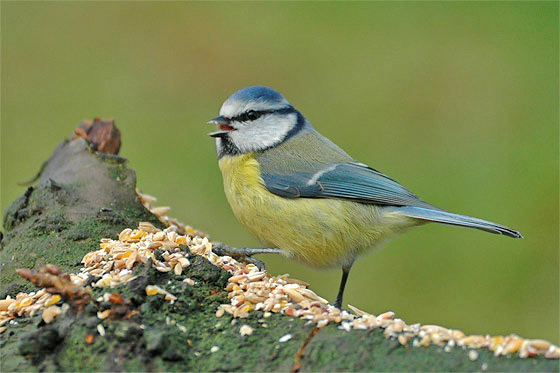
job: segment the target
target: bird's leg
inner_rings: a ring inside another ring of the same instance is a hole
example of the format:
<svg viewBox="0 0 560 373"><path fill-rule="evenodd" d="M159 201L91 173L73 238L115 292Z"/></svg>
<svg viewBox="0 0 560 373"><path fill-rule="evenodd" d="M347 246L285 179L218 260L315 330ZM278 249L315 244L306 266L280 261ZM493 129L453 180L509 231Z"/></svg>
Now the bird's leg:
<svg viewBox="0 0 560 373"><path fill-rule="evenodd" d="M282 249L274 248L233 248L221 243L215 242L213 248L214 251L222 251L232 257L237 256L250 256L258 254L269 254L267 253L276 254L280 254ZM218 252L215 253L219 254Z"/></svg>
<svg viewBox="0 0 560 373"><path fill-rule="evenodd" d="M240 260L244 260L254 264L261 270L264 270L264 263L256 258L252 258L252 255L261 254L279 254L282 252L281 249L275 248L233 248L221 243L215 242L212 249L214 253L221 256L226 255L230 256L235 259Z"/></svg>
<svg viewBox="0 0 560 373"><path fill-rule="evenodd" d="M334 306L339 309L342 307L343 295L345 287L348 277L350 271L353 264L353 260L348 264L343 265L342 270L342 276L339 288L338 294L334 303Z"/></svg>

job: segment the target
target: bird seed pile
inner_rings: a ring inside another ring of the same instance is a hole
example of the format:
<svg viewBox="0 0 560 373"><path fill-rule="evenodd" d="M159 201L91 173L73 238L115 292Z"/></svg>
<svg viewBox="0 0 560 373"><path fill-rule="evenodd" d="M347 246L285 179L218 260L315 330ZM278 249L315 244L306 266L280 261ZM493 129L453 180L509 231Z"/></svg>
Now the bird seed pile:
<svg viewBox="0 0 560 373"><path fill-rule="evenodd" d="M337 309L310 289L307 283L291 278L287 275L273 276L254 265L243 263L229 256L219 256L212 251L213 244L201 233L167 216L169 208L152 206L155 201L154 197L138 193L144 205L168 227L161 231L149 223L143 222L135 229L124 229L116 240L105 238L101 240L99 249L86 254L82 261L84 267L77 273L69 276L76 285L85 284L90 277L94 277L93 287L111 287L131 281L134 277L133 269L137 264L151 261L155 269L161 272L172 272L179 277L190 264L188 257L192 255L201 255L213 264L231 273L226 289L231 303L221 305L215 315L220 317L227 313L237 318L246 318L252 310L262 311L260 325L267 328L266 321L274 312L304 319L320 328L332 323L346 331L382 328L386 337L397 341L403 345L411 343L414 347L433 345L442 346L446 352L455 346L470 349L469 358L474 361L479 357L475 349L486 348L494 352L495 356L516 354L521 358L543 355L547 358L560 359L560 348L547 341L538 339L525 339L514 334L506 336L473 335L467 336L460 330L434 325L407 324L389 311L376 316L348 305L352 313ZM15 299L0 299L0 333L5 330L5 324L16 317L32 315L43 308L43 318L47 323L62 312L55 304L60 301L60 296L48 294L44 289L33 294L19 293ZM177 299L174 295L155 285L147 285L145 291L148 296L164 295L166 301L173 302ZM239 330L242 335L252 335L252 328L245 325ZM195 280L185 277L183 281L192 286L196 286ZM163 253L158 261L154 252L157 248ZM281 338L291 339L289 335Z"/></svg>

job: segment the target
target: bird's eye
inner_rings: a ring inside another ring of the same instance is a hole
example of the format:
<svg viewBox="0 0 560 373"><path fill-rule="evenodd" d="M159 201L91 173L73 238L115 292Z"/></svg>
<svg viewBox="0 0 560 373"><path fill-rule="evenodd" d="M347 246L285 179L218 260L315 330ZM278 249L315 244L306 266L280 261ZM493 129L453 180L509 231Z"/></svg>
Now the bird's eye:
<svg viewBox="0 0 560 373"><path fill-rule="evenodd" d="M259 116L260 116L258 112L251 110L246 113L247 120L253 121L259 118Z"/></svg>

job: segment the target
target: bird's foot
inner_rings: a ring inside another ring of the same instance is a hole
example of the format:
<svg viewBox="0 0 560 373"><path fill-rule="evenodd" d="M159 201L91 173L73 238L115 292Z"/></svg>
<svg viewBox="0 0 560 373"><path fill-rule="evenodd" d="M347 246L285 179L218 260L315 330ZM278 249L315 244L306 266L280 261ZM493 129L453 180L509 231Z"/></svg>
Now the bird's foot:
<svg viewBox="0 0 560 373"><path fill-rule="evenodd" d="M233 248L226 245L222 243L215 242L213 246L212 251L216 254L222 256L226 255L238 260L254 264L261 270L265 270L265 264L260 260L252 257L252 255L270 253L276 254L280 254L282 250L275 248Z"/></svg>
<svg viewBox="0 0 560 373"><path fill-rule="evenodd" d="M333 304L334 307L340 310L342 310L342 299L339 299L337 296L337 298Z"/></svg>

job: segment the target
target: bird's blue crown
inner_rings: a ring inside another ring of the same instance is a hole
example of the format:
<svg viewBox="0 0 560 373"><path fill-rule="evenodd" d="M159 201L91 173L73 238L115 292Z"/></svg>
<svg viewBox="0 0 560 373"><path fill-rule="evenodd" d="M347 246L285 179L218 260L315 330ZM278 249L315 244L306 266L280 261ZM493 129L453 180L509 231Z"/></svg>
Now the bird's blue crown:
<svg viewBox="0 0 560 373"><path fill-rule="evenodd" d="M231 95L228 100L243 102L253 101L272 102L276 103L285 100L281 94L275 90L265 86L251 86L243 88Z"/></svg>

